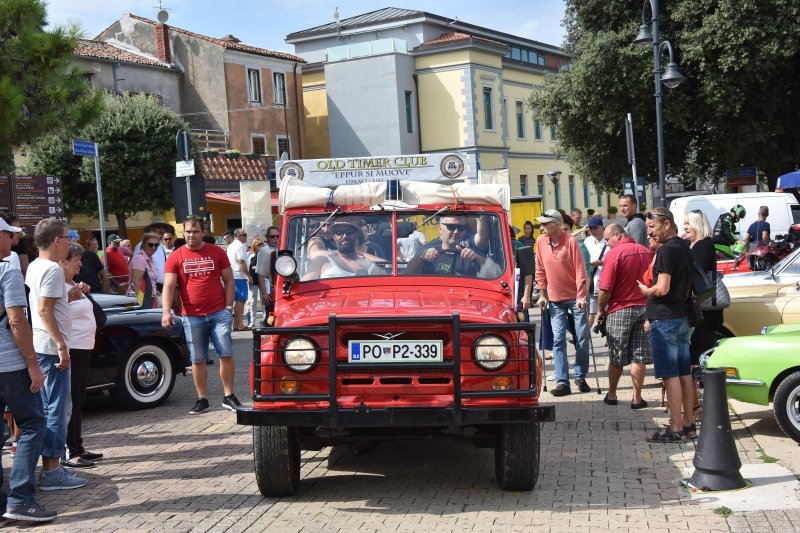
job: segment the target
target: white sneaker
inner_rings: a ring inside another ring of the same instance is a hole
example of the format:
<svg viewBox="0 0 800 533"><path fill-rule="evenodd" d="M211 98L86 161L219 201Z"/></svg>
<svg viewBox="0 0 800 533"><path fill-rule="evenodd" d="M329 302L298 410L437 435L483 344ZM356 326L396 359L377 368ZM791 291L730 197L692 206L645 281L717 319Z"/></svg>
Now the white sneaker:
<svg viewBox="0 0 800 533"><path fill-rule="evenodd" d="M557 379L556 375L550 375L546 377L546 381L556 381Z"/></svg>

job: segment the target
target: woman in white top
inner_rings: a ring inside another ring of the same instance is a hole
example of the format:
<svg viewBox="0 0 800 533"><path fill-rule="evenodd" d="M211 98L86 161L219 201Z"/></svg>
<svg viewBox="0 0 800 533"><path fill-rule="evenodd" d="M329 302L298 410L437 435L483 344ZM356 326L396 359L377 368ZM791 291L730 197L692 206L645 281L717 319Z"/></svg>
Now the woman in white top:
<svg viewBox="0 0 800 533"><path fill-rule="evenodd" d="M92 300L85 296L69 302L69 308L72 321L69 346L70 352L71 415L67 430L66 442L68 450L68 460L62 459L62 465L77 468L84 468L94 466L94 460L102 458L102 454L88 452L83 446L81 426L82 426L82 406L84 402L92 349L94 348L97 325L93 310ZM60 262L65 274L66 284L70 290L77 284L72 280L80 270L84 248L75 242L69 246L67 258ZM88 293L90 287L82 282L78 284L84 293Z"/></svg>

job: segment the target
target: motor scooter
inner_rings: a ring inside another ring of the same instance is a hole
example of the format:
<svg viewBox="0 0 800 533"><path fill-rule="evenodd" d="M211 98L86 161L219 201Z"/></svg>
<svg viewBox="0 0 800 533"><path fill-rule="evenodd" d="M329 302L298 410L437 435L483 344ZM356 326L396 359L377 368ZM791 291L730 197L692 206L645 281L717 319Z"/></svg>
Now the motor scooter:
<svg viewBox="0 0 800 533"><path fill-rule="evenodd" d="M748 254L748 264L753 271L764 271L768 270L778 262L787 256L800 245L800 224L793 224L786 235L776 235L775 239L763 245L758 246Z"/></svg>

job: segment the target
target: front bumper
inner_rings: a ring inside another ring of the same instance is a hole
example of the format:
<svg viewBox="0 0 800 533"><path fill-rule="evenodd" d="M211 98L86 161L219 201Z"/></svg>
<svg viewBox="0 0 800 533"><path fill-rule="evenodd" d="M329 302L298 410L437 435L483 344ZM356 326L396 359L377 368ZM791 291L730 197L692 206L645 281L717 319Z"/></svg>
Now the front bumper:
<svg viewBox="0 0 800 533"><path fill-rule="evenodd" d="M462 408L458 410L451 408L371 408L365 405L350 409L337 409L333 415L329 409L307 410L266 410L247 408L237 408L237 423L242 425L267 426L308 427L347 429L354 428L406 427L456 427L495 424L516 424L555 421L555 405L548 405L525 407Z"/></svg>

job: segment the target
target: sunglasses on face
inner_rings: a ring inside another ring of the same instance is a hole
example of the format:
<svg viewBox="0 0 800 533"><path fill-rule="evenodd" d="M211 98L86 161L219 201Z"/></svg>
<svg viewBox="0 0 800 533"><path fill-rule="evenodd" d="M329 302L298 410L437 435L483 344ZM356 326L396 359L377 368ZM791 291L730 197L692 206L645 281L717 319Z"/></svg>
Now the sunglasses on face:
<svg viewBox="0 0 800 533"><path fill-rule="evenodd" d="M332 233L336 236L350 236L355 234L355 230L353 229L334 229Z"/></svg>
<svg viewBox="0 0 800 533"><path fill-rule="evenodd" d="M158 243L152 242L148 243L147 243L143 246L150 248L156 248L158 247Z"/></svg>
<svg viewBox="0 0 800 533"><path fill-rule="evenodd" d="M442 224L451 232L459 231L461 232L465 231L466 226L465 224L443 223Z"/></svg>

